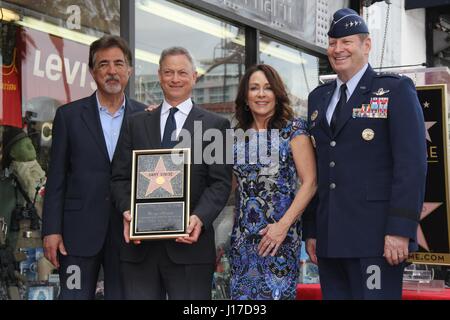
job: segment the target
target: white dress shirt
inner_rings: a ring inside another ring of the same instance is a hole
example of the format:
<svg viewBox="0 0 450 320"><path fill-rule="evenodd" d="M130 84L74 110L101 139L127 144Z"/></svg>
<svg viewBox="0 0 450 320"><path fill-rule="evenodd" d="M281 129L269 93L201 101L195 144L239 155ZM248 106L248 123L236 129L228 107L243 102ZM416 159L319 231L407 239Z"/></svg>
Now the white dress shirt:
<svg viewBox="0 0 450 320"><path fill-rule="evenodd" d="M189 114L193 107L193 103L191 97L177 106L171 106L165 99L162 105L161 115L160 119L161 141L162 141L164 134L165 125L171 109L172 107L176 107L179 111L175 113L174 117L176 122L177 129L176 133L178 138L179 135Z"/></svg>

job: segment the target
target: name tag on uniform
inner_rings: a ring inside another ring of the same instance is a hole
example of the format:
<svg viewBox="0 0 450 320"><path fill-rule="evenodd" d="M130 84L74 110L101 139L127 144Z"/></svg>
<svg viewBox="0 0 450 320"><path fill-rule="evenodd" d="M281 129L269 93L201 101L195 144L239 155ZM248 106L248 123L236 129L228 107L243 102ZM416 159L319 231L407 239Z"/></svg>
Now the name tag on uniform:
<svg viewBox="0 0 450 320"><path fill-rule="evenodd" d="M353 108L353 118L359 118L382 119L388 119L388 110L389 98L385 97L374 97L370 99L370 104L364 104L359 108Z"/></svg>

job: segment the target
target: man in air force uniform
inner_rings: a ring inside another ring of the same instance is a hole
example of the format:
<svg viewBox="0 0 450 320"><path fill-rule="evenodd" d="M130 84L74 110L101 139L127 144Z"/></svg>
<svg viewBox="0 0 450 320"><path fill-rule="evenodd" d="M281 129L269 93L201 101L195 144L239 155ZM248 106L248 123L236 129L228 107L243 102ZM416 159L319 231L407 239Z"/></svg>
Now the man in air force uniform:
<svg viewBox="0 0 450 320"><path fill-rule="evenodd" d="M417 249L416 235L419 217L423 205L426 173L426 145L423 113L413 83L409 78L393 74L376 73L368 63L371 41L366 23L355 11L346 8L336 11L329 32L328 58L337 76L336 80L319 86L309 95L308 112L309 127L317 155L319 190L316 200L305 217L304 236L307 241L307 250L313 261L318 261L323 297L327 299L400 299L402 290L402 274L409 252Z"/></svg>

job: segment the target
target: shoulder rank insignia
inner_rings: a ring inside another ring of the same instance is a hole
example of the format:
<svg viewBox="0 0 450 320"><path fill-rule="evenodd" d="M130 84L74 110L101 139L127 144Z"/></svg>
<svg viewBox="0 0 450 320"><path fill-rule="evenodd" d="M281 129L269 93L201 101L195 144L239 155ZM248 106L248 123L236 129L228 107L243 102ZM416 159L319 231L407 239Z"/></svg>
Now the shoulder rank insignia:
<svg viewBox="0 0 450 320"><path fill-rule="evenodd" d="M374 95L378 96L382 96L390 92L390 90L384 90L383 88L379 88L377 92L373 92Z"/></svg>

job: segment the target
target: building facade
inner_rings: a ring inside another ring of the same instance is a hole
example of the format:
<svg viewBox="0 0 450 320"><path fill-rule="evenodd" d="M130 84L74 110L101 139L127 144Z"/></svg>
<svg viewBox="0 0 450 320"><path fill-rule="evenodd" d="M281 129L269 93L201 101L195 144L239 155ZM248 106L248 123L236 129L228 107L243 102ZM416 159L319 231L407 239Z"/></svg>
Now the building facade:
<svg viewBox="0 0 450 320"><path fill-rule="evenodd" d="M0 75L0 138L6 127L16 127L25 130L32 139L37 155L37 161L45 173L48 166L52 124L56 109L63 104L92 94L96 88L88 68L89 45L104 34L120 35L127 39L135 55L133 75L128 90L130 96L148 105L158 105L163 99L157 76L159 56L163 49L172 46L183 46L190 50L194 57L199 76L193 98L200 106L232 119L238 84L247 67L255 63L265 63L274 66L280 73L287 87L296 113L305 118L308 94L320 83L320 76L331 73L326 57L327 33L333 12L342 7L352 7L365 16L374 40L374 47L370 62L375 67L391 67L427 63L426 38L426 12L424 8L406 9L404 0L392 0L390 6L386 2L337 0L149 0L41 0L37 1L9 0L0 2L1 51L0 60L2 67ZM0 186L0 210L5 213L5 223L9 225L11 213L16 204L15 189L8 176L7 168L2 167ZM227 239L229 220L233 210L231 202L218 221L218 243L225 243ZM224 294L217 293L216 297L223 298ZM6 157L1 149L0 157Z"/></svg>

